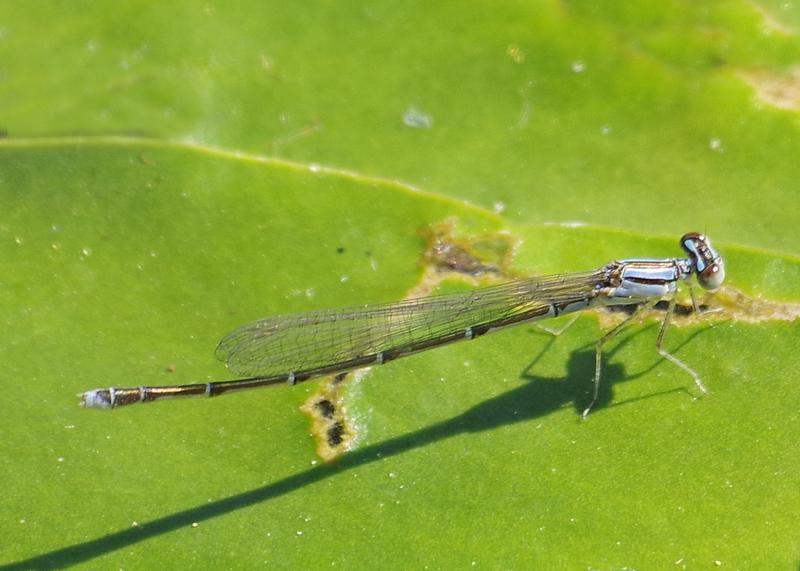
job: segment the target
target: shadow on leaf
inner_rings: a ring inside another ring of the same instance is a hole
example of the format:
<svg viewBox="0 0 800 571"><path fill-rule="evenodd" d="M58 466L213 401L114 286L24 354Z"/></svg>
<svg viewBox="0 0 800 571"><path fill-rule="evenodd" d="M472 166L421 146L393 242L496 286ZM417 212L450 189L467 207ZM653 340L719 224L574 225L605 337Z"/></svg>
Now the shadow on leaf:
<svg viewBox="0 0 800 571"><path fill-rule="evenodd" d="M332 464L323 464L255 489L173 514L136 527L120 531L92 540L56 550L22 561L0 567L0 569L58 568L74 565L157 536L282 496L335 475L463 433L476 433L545 416L572 403L579 417L591 398L595 361L594 348L583 347L573 351L568 362L566 376L562 378L550 378L537 376L531 371L553 341L553 337L542 351L525 369L520 376L527 383L483 402L454 417L419 430L350 452ZM594 413L610 404L613 397L612 385L622 380L629 381L648 372L651 368L626 378L623 366L618 364L607 365L607 360L632 338L628 337L604 354L603 376L599 395L593 409ZM672 389L652 396L684 390ZM631 403L640 398L613 405Z"/></svg>

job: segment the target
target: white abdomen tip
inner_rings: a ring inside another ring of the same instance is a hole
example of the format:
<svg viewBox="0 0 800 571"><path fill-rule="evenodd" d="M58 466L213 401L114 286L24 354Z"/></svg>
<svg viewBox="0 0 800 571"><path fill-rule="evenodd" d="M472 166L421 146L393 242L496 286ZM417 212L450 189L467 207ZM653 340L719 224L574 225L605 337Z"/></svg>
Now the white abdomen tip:
<svg viewBox="0 0 800 571"><path fill-rule="evenodd" d="M96 390L87 391L78 395L81 400L81 406L89 408L112 408L113 404L112 403L111 391L108 389L94 389Z"/></svg>

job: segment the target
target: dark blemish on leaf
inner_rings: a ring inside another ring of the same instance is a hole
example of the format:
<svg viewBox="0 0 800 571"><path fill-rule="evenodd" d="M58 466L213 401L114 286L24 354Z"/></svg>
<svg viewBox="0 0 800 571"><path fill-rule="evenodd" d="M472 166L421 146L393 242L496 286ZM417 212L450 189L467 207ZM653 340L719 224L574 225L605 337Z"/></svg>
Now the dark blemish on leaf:
<svg viewBox="0 0 800 571"><path fill-rule="evenodd" d="M317 402L316 407L320 413L323 417L329 419L333 418L336 411L336 407L334 405L329 399L324 399Z"/></svg>
<svg viewBox="0 0 800 571"><path fill-rule="evenodd" d="M327 434L328 445L332 447L336 447L340 445L344 440L345 429L343 424L340 420L328 429Z"/></svg>
<svg viewBox="0 0 800 571"><path fill-rule="evenodd" d="M351 449L354 444L357 434L357 428L348 417L348 413L344 404L343 399L348 373L343 373L327 379L319 385L318 389L305 403L300 409L311 418L311 432L316 442L316 452L324 461L329 462Z"/></svg>

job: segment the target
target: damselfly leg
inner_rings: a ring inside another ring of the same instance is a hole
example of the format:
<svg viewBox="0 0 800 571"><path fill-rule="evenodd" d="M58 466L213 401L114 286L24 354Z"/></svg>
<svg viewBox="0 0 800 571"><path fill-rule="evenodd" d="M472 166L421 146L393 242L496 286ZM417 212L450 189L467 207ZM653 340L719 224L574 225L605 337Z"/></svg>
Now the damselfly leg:
<svg viewBox="0 0 800 571"><path fill-rule="evenodd" d="M633 321L647 311L652 310L660 300L650 300L640 306L629 316L602 336L596 343L596 354L595 373L593 381L593 396L591 401L581 414L585 419L598 400L602 369L602 351L604 344L619 333ZM675 314L676 298L673 294L669 299L664 318L661 323L656 343L656 349L659 355L675 365L691 376L702 393L707 394L709 392L696 371L662 347L670 320ZM699 311L693 292L691 294L693 307L695 312Z"/></svg>
<svg viewBox="0 0 800 571"><path fill-rule="evenodd" d="M696 371L687 365L663 348L663 343L670 319L674 312L676 301L674 296L670 299L667 311L659 332L656 345L659 355L666 359L686 372L694 379L695 383L702 393L707 394L709 392ZM693 303L695 307L695 311L697 311L697 305L692 294Z"/></svg>

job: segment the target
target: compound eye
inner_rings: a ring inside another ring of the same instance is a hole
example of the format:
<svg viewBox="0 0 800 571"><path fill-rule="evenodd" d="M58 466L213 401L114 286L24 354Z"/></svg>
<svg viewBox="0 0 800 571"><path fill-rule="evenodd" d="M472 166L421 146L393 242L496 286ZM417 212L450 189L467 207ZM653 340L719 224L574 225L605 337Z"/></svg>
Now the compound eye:
<svg viewBox="0 0 800 571"><path fill-rule="evenodd" d="M695 232L690 232L683 235L680 240L680 246L690 255L697 257L698 255L699 244L704 244L706 241L706 237L702 234Z"/></svg>
<svg viewBox="0 0 800 571"><path fill-rule="evenodd" d="M725 278L725 272L724 265L721 260L720 260L710 264L697 274L698 281L703 288L710 290L715 290L721 286Z"/></svg>

